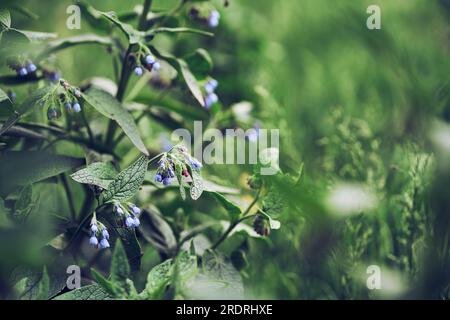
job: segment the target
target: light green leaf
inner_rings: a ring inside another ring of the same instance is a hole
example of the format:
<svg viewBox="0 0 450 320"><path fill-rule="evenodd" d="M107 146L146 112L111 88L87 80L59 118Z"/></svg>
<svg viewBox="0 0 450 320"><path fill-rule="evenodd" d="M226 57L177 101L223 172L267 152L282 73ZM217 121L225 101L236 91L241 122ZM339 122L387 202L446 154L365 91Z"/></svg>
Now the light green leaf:
<svg viewBox="0 0 450 320"><path fill-rule="evenodd" d="M120 103L120 102L108 93L93 87L83 94L84 100L99 112L105 116L117 122L132 142L140 151L148 156L148 152L141 138L136 124L132 116Z"/></svg>
<svg viewBox="0 0 450 320"><path fill-rule="evenodd" d="M199 299L244 299L244 291L242 278L238 271L233 266L224 256L216 252L207 251L202 259L202 268L199 274L188 282L183 292L188 298Z"/></svg>
<svg viewBox="0 0 450 320"><path fill-rule="evenodd" d="M1 10L0 11L0 33L10 28L11 24L11 19L10 12L7 10L3 10L5 9Z"/></svg>
<svg viewBox="0 0 450 320"><path fill-rule="evenodd" d="M108 189L109 184L113 181L117 174L117 172L113 165L109 162L96 162L89 165L85 168L78 171L71 175L72 179L80 183L85 184L95 185L100 187L104 189Z"/></svg>
<svg viewBox="0 0 450 320"><path fill-rule="evenodd" d="M90 285L82 287L56 297L54 300L112 300L111 296L98 284L93 284L95 285Z"/></svg>
<svg viewBox="0 0 450 320"><path fill-rule="evenodd" d="M197 171L193 170L191 170L192 183L190 189L190 193L191 197L193 200L197 200L201 195L203 192L204 188L201 176L200 175Z"/></svg>
<svg viewBox="0 0 450 320"><path fill-rule="evenodd" d="M161 28L154 29L147 33L149 35L155 35L159 33L191 33L203 35L208 36L213 36L214 34L213 33L198 29L189 28L183 27L172 28L164 27L159 27Z"/></svg>
<svg viewBox="0 0 450 320"><path fill-rule="evenodd" d="M105 193L103 198L104 202L109 202L114 200L121 201L125 201L133 197L143 183L148 164L148 158L142 155L137 161L121 172L117 176L109 185L108 189Z"/></svg>
<svg viewBox="0 0 450 320"><path fill-rule="evenodd" d="M114 296L115 296L114 285L112 282L102 276L99 272L92 268L91 267L91 272L93 276L97 282L109 295Z"/></svg>
<svg viewBox="0 0 450 320"><path fill-rule="evenodd" d="M57 34L54 33L40 32L26 30L22 30L13 28L9 28L7 33L15 33L25 37L25 39L31 42L38 42L56 38Z"/></svg>

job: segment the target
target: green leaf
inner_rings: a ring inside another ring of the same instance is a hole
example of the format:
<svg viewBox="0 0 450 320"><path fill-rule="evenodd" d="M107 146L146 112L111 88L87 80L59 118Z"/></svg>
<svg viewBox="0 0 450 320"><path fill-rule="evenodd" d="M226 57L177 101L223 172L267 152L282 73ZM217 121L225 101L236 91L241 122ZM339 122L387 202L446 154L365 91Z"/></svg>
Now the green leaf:
<svg viewBox="0 0 450 320"><path fill-rule="evenodd" d="M192 178L192 183L190 189L190 193L191 197L193 200L197 200L201 195L203 192L204 188L201 176L200 175L197 171L193 170L192 169L190 173Z"/></svg>
<svg viewBox="0 0 450 320"><path fill-rule="evenodd" d="M75 46L79 45L88 44L96 44L106 46L112 45L112 40L108 37L103 37L93 34L84 34L86 35L81 35L59 39L48 43L46 48L39 54L37 59L34 60L38 61L47 57L51 54L58 51Z"/></svg>
<svg viewBox="0 0 450 320"><path fill-rule="evenodd" d="M37 101L46 95L52 88L51 86L47 86L39 89L33 92L17 109L14 114L9 117L0 129L0 136L10 128L24 115L28 112L36 105Z"/></svg>
<svg viewBox="0 0 450 320"><path fill-rule="evenodd" d="M175 267L174 259L169 259L153 268L148 274L146 287L144 291L149 298L154 299L162 298L165 289L171 282ZM197 273L197 260L195 256L190 255L188 251L184 251L179 255L178 266L177 265L178 272L177 281L181 284L185 282Z"/></svg>
<svg viewBox="0 0 450 320"><path fill-rule="evenodd" d="M22 222L26 220L32 209L33 208L32 199L33 191L31 183L30 185L25 186L21 191L18 199L15 203L14 208L14 212L13 214L15 219Z"/></svg>
<svg viewBox="0 0 450 320"><path fill-rule="evenodd" d="M39 283L39 287L38 294L36 298L38 300L47 300L47 299L49 292L49 278L47 270L48 269L44 266L41 279Z"/></svg>
<svg viewBox="0 0 450 320"><path fill-rule="evenodd" d="M193 53L186 57L185 59L190 69L195 76L200 79L204 78L209 75L213 67L213 63L211 58L209 54L206 50L200 48Z"/></svg>
<svg viewBox="0 0 450 320"><path fill-rule="evenodd" d="M183 173L183 168L179 162L176 162L175 165L175 172L179 185L179 189L181 198L184 200L186 199L186 193L185 188L183 184L183 176L182 171Z"/></svg>
<svg viewBox="0 0 450 320"><path fill-rule="evenodd" d="M127 280L130 274L130 267L128 263L127 256L120 240L117 240L112 257L111 266L111 281L113 285L116 296L123 297L127 296L130 294L127 282Z"/></svg>
<svg viewBox="0 0 450 320"><path fill-rule="evenodd" d="M150 90L142 90L137 97L133 99L134 101L154 107L159 107L166 110L175 112L180 115L185 119L190 120L205 120L208 118L208 114L205 109L196 107L192 105L181 102L168 96L161 98L160 95Z"/></svg>
<svg viewBox="0 0 450 320"><path fill-rule="evenodd" d="M105 116L117 122L136 147L147 156L148 152L141 138L136 124L132 116L120 103L120 102L107 92L92 87L88 91L83 94L83 96L87 103L94 107L99 112Z"/></svg>
<svg viewBox="0 0 450 320"><path fill-rule="evenodd" d="M213 33L198 29L189 28L183 27L171 28L165 27L162 27L155 29L148 32L147 35L155 35L159 33L175 33L173 34L182 33L191 33L203 35L207 36L211 36L215 35Z"/></svg>
<svg viewBox="0 0 450 320"><path fill-rule="evenodd" d="M179 74L183 79L196 100L200 103L201 106L205 106L204 98L202 92L199 87L197 80L193 74L192 74L186 61L177 58L169 54L162 54L152 46L151 50L157 57L166 61L175 69L176 69Z"/></svg>
<svg viewBox="0 0 450 320"><path fill-rule="evenodd" d="M109 295L107 291L97 284L93 284L95 285L90 285L82 287L56 297L54 300L112 300L111 296Z"/></svg>
<svg viewBox="0 0 450 320"><path fill-rule="evenodd" d="M240 207L235 204L229 200L224 196L221 194L217 192L211 192L210 194L216 199L229 214L232 219L235 219L239 217L241 213L242 213Z"/></svg>
<svg viewBox="0 0 450 320"><path fill-rule="evenodd" d="M11 24L11 19L10 12L7 10L0 10L0 33L10 28Z"/></svg>
<svg viewBox="0 0 450 320"><path fill-rule="evenodd" d="M8 218L8 210L5 206L4 201L1 197L0 200L0 227L4 228L11 227L12 225L11 221Z"/></svg>
<svg viewBox="0 0 450 320"><path fill-rule="evenodd" d="M102 276L99 272L92 268L91 267L91 272L93 276L97 282L109 295L114 296L115 296L114 284L110 281Z"/></svg>
<svg viewBox="0 0 450 320"><path fill-rule="evenodd" d="M20 36L26 40L32 42L38 42L45 41L51 39L57 38L57 34L54 33L40 32L25 30L17 29L13 28L9 28L7 32L10 33L14 33Z"/></svg>
<svg viewBox="0 0 450 320"><path fill-rule="evenodd" d="M129 42L129 44L136 44L142 41L145 36L145 33L137 30L135 29L130 25L126 23L121 22L117 17L116 13L111 11L112 12L103 12L95 9L91 7L91 12L97 15L98 15L102 16L106 18L119 28L125 35L127 38Z"/></svg>
<svg viewBox="0 0 450 320"><path fill-rule="evenodd" d="M104 189L108 189L110 183L113 181L117 174L117 172L113 165L109 162L96 162L89 165L85 168L78 171L71 175L71 178L76 181L83 184L95 185L100 187Z"/></svg>
<svg viewBox="0 0 450 320"><path fill-rule="evenodd" d="M127 168L118 174L116 178L109 184L109 188L105 193L103 198L104 202L117 201L125 201L133 197L143 183L148 164L148 158L145 156L141 156L139 159Z"/></svg>
<svg viewBox="0 0 450 320"><path fill-rule="evenodd" d="M172 256L176 249L177 242L174 234L170 225L166 222L158 211L156 207L150 206L144 210L140 218L141 222L141 225L139 230L144 239L163 253L167 256Z"/></svg>
<svg viewBox="0 0 450 320"><path fill-rule="evenodd" d="M0 151L0 180L4 182L0 186L0 190L4 190L15 185L25 185L47 179L78 167L84 163L84 159L53 154L41 151Z"/></svg>
<svg viewBox="0 0 450 320"><path fill-rule="evenodd" d="M188 282L183 292L186 297L196 299L244 299L244 291L242 278L240 274L224 256L216 252L207 251L202 259L202 268L199 274Z"/></svg>

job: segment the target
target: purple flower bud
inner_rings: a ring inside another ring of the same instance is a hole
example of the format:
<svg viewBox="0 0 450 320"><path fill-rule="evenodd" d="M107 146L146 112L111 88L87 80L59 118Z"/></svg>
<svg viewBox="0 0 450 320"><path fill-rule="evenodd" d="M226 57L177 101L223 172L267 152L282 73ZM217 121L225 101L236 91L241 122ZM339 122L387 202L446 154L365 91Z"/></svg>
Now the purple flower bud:
<svg viewBox="0 0 450 320"><path fill-rule="evenodd" d="M135 217L133 219L133 223L134 227L137 227L135 228L139 227L140 223L140 222L139 218Z"/></svg>
<svg viewBox="0 0 450 320"><path fill-rule="evenodd" d="M218 102L218 96L214 93L209 93L205 98L205 104L206 108L210 108L213 105Z"/></svg>
<svg viewBox="0 0 450 320"><path fill-rule="evenodd" d="M148 64L152 64L156 62L155 57L152 55L150 54L145 57L145 62Z"/></svg>
<svg viewBox="0 0 450 320"><path fill-rule="evenodd" d="M109 248L110 246L110 245L107 239L105 238L103 238L100 242L100 248L104 249L105 248Z"/></svg>
<svg viewBox="0 0 450 320"><path fill-rule="evenodd" d="M32 63L28 63L30 64L27 64L26 68L28 72L29 73L34 73L37 69L37 67Z"/></svg>
<svg viewBox="0 0 450 320"><path fill-rule="evenodd" d="M95 234L98 230L98 228L96 224L92 224L91 227L91 232Z"/></svg>
<svg viewBox="0 0 450 320"><path fill-rule="evenodd" d="M75 89L73 92L73 93L76 97L80 98L82 94L81 93L78 89Z"/></svg>
<svg viewBox="0 0 450 320"><path fill-rule="evenodd" d="M155 178L154 178L156 182L162 182L162 178L161 174L157 173L155 176Z"/></svg>
<svg viewBox="0 0 450 320"><path fill-rule="evenodd" d="M102 234L103 238L108 239L109 239L109 234L106 228L103 228L102 230Z"/></svg>
<svg viewBox="0 0 450 320"><path fill-rule="evenodd" d="M19 68L17 72L19 76L26 76L28 73L27 69L24 67L20 67L22 68Z"/></svg>
<svg viewBox="0 0 450 320"><path fill-rule="evenodd" d="M53 107L52 107L50 108L49 108L47 112L47 116L48 120L52 120L56 118L58 118L59 115L57 109Z"/></svg>
<svg viewBox="0 0 450 320"><path fill-rule="evenodd" d="M134 204L130 206L130 208L135 215L137 215L141 213L141 209L135 205Z"/></svg>
<svg viewBox="0 0 450 320"><path fill-rule="evenodd" d="M173 168L169 168L168 171L168 173L171 178L175 177L175 174L173 170L171 169Z"/></svg>
<svg viewBox="0 0 450 320"><path fill-rule="evenodd" d="M134 225L134 221L132 217L130 216L128 216L125 221L125 225L128 227L133 227Z"/></svg>
<svg viewBox="0 0 450 320"><path fill-rule="evenodd" d="M13 91L9 90L8 92L8 96L11 101L14 102L15 102L16 98L16 95Z"/></svg>
<svg viewBox="0 0 450 320"><path fill-rule="evenodd" d="M74 104L73 102L73 110L77 113L79 113L81 111L81 107L79 103L75 102Z"/></svg>
<svg viewBox="0 0 450 320"><path fill-rule="evenodd" d="M123 209L121 208L119 204L115 204L114 207L114 211L118 213L119 215L123 215L124 213Z"/></svg>
<svg viewBox="0 0 450 320"><path fill-rule="evenodd" d="M152 69L153 70L156 72L160 70L160 66L161 67L159 62L157 60L154 64L153 62Z"/></svg>
<svg viewBox="0 0 450 320"><path fill-rule="evenodd" d="M64 105L67 111L71 111L72 109L72 104L68 102L67 101Z"/></svg>
<svg viewBox="0 0 450 320"><path fill-rule="evenodd" d="M138 76L141 76L143 73L143 69L141 67L137 67L134 69L134 73Z"/></svg>
<svg viewBox="0 0 450 320"><path fill-rule="evenodd" d="M91 236L89 240L89 244L95 247L98 245L98 240L95 236Z"/></svg>
<svg viewBox="0 0 450 320"><path fill-rule="evenodd" d="M162 181L163 185L168 186L170 183L170 178L169 177L165 177Z"/></svg>

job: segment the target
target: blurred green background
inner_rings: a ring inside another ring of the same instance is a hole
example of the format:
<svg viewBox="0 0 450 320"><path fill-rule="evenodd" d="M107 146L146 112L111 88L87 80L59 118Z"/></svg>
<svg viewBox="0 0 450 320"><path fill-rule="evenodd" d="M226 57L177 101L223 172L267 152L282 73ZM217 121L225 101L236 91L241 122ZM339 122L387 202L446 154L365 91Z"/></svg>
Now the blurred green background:
<svg viewBox="0 0 450 320"><path fill-rule="evenodd" d="M277 190L289 203L278 217L282 224L281 230L273 230L268 240L238 238L229 240L221 250L232 252L237 245L245 249L249 266L242 271L248 297L283 299L355 299L378 298L449 298L450 272L448 244L450 225L448 193L449 174L447 165L449 129L445 123L450 117L449 2L425 0L334 1L330 0L232 0L226 9L219 0L210 2L221 12L221 21L214 38L180 35L175 39L163 36L155 39L155 46L182 56L200 46L209 49L214 63L213 75L220 83L218 90L224 114L245 102L251 105L251 120L245 124L249 127L261 122L262 127L280 129L280 166L284 172L295 175L304 164L300 186L294 189L280 183ZM56 65L70 82L77 84L93 76L114 79L111 59L104 59L105 49L93 46L87 50L81 46L58 53ZM82 30L67 30L65 10L70 1L39 0L23 2L41 18L33 21L20 15L13 16L13 24L23 29L58 33L61 37L93 32L82 18ZM252 167L213 165L206 169L207 175L230 186L246 189L246 179ZM171 133L163 126L146 119L139 126L147 136L146 143L154 150L161 149L161 132ZM113 10L120 14L129 11L142 1L112 1L86 1L100 10ZM367 290L368 265L381 266L383 290ZM375 3L381 7L381 30L368 30L366 7ZM362 197L362 206L367 205L364 190L368 187L376 200L362 213L348 214L352 201ZM163 213L171 217L179 206L153 197L149 200L160 206ZM154 0L153 11L167 10L177 5L177 0ZM145 251L142 265L146 272L156 261L156 253L150 248ZM218 114L210 126L226 128L230 123ZM124 159L130 161L138 154L123 147ZM129 93L136 84L134 79L128 87ZM186 211L197 210L188 203ZM202 214L208 214L208 208L202 208ZM345 208L338 211L339 203Z"/></svg>

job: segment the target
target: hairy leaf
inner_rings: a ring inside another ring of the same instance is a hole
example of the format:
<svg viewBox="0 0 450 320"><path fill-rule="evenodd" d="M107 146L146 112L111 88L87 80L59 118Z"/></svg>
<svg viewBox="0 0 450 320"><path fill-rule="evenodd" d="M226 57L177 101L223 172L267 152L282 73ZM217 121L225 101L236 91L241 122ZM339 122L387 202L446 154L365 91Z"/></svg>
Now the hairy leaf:
<svg viewBox="0 0 450 320"><path fill-rule="evenodd" d="M98 284L93 284L95 285L90 285L79 288L56 297L54 300L112 300L111 296Z"/></svg>
<svg viewBox="0 0 450 320"><path fill-rule="evenodd" d="M85 168L78 171L71 175L72 179L80 183L94 185L98 186L104 189L108 189L110 183L113 181L117 174L117 172L113 165L109 162L96 162L89 165Z"/></svg>
<svg viewBox="0 0 450 320"><path fill-rule="evenodd" d="M116 178L110 183L108 189L104 195L104 202L114 201L115 200L120 201L124 201L129 199L134 196L141 186L144 179L148 164L148 157L142 156L135 162L127 168L118 174Z"/></svg>
<svg viewBox="0 0 450 320"><path fill-rule="evenodd" d="M132 142L140 151L148 156L148 152L142 140L135 122L132 116L120 103L120 102L108 93L93 87L83 94L84 99L99 112L105 116L117 122Z"/></svg>
<svg viewBox="0 0 450 320"><path fill-rule="evenodd" d="M130 267L128 263L127 256L125 252L122 244L120 240L117 240L112 257L111 266L111 281L113 285L114 290L117 296L122 297L128 296L130 292L129 293L128 287L127 280L130 274Z"/></svg>
<svg viewBox="0 0 450 320"><path fill-rule="evenodd" d="M231 218L235 219L236 218L241 214L241 209L235 204L226 198L221 194L217 192L211 192L210 194L218 201L229 214Z"/></svg>

